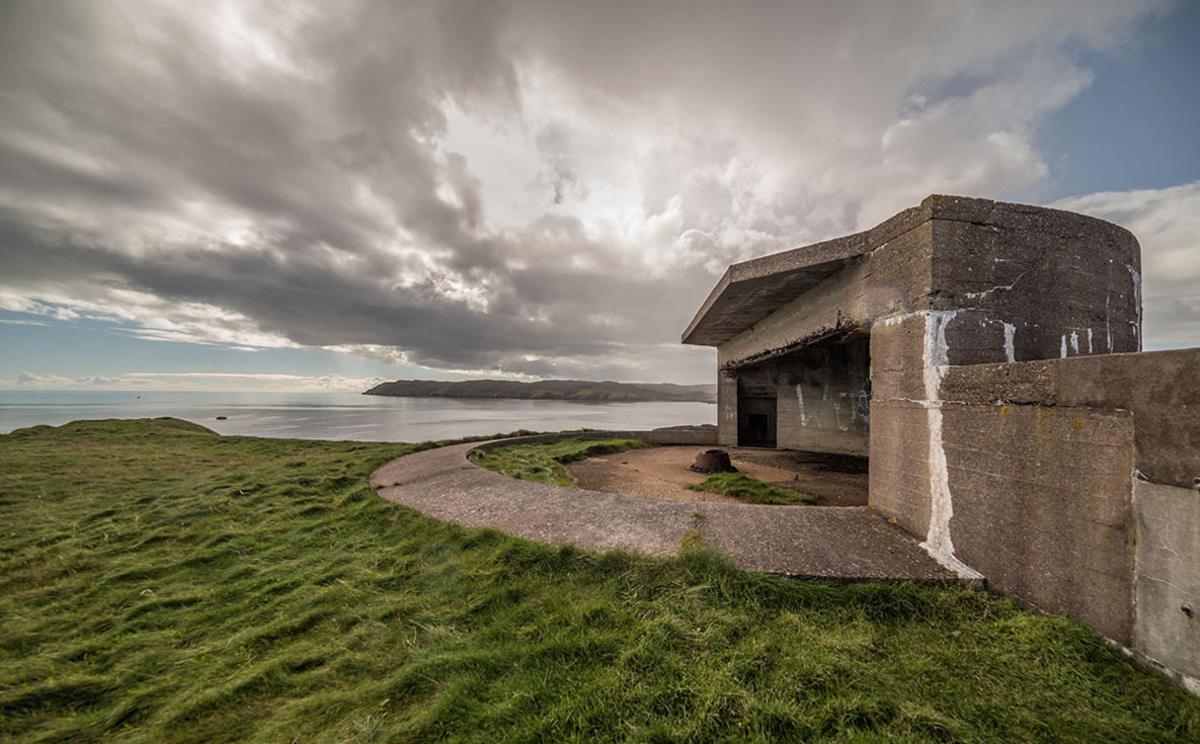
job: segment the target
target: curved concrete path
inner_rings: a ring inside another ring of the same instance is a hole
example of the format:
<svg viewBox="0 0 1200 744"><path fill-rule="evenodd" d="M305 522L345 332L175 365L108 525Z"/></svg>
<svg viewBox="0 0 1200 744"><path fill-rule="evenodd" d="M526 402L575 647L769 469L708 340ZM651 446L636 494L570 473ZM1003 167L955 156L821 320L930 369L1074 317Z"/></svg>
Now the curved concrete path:
<svg viewBox="0 0 1200 744"><path fill-rule="evenodd" d="M475 466L466 456L479 442L426 450L394 460L372 474L371 483L381 496L439 519L471 527L488 527L526 538L554 544L569 543L592 550L620 549L654 555L675 554L688 530L696 526L707 541L729 555L741 568L797 576L855 579L902 579L928 581L953 581L958 578L931 559L911 536L866 507L788 507L742 504L675 502L521 481Z"/></svg>

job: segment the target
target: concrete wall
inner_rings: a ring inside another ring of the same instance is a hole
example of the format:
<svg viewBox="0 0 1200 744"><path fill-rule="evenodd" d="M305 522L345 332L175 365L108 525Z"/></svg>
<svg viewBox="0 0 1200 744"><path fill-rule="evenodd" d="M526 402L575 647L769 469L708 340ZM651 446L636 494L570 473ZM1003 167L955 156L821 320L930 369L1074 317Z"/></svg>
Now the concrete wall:
<svg viewBox="0 0 1200 744"><path fill-rule="evenodd" d="M738 422L739 413L737 403L738 388L737 377L732 374L718 371L717 394L718 413L717 417L718 435L718 443L723 446L737 446Z"/></svg>
<svg viewBox="0 0 1200 744"><path fill-rule="evenodd" d="M1119 226L1069 212L982 200L936 196L924 200L919 210L925 219L874 247L798 297L772 310L771 314L718 347L718 365L723 371L778 356L808 344L870 326L880 319L928 311L957 313L961 318L951 339L952 365L1069 357L1140 350L1141 285L1139 245L1133 235Z"/></svg>
<svg viewBox="0 0 1200 744"><path fill-rule="evenodd" d="M978 403L1004 402L1126 410L1135 412L1138 422L1135 432L1137 467L1143 479L1188 488L1196 486L1195 478L1200 476L1200 348L1092 356L1011 365L999 364L949 368L945 374L941 393L949 399Z"/></svg>
<svg viewBox="0 0 1200 744"><path fill-rule="evenodd" d="M797 299L783 305L757 324L718 347L718 367L727 370L786 354L803 346L837 337L853 330L867 328L875 318L928 307L933 231L932 222L925 222L900 235L837 272Z"/></svg>
<svg viewBox="0 0 1200 744"><path fill-rule="evenodd" d="M1127 646L1132 638L1132 556L1125 547L1130 528L1134 422L1127 411L1024 405L965 405L945 404L942 440L945 453L952 513L948 528L955 557L984 576L989 585L1042 610L1074 617Z"/></svg>
<svg viewBox="0 0 1200 744"><path fill-rule="evenodd" d="M776 400L776 447L845 454L866 455L868 450L870 383L869 340L862 335L810 345L794 352L721 374L718 392L720 442L730 446L737 445L737 394L739 387L744 396L773 396Z"/></svg>
<svg viewBox="0 0 1200 744"><path fill-rule="evenodd" d="M1137 480L1134 485L1135 541L1135 604L1134 648L1141 656L1178 675L1181 682L1200 695L1200 493L1197 489L1168 486Z"/></svg>
<svg viewBox="0 0 1200 744"><path fill-rule="evenodd" d="M872 396L871 405L869 496L871 506L896 519L901 526L916 535L927 536L930 527L931 495L941 476L934 471L930 454L931 400L936 398L937 390L926 377L928 355L937 353L937 348L928 348L927 340L937 341L939 316L924 311L887 319L873 325L870 339Z"/></svg>
<svg viewBox="0 0 1200 744"><path fill-rule="evenodd" d="M984 575L991 586L1040 609L1075 617L1200 690L1200 490L1200 348L1061 359L1013 364L946 367L939 372L938 403L942 416L941 445L946 462L947 538L955 559ZM871 501L917 528L934 520L932 505L921 519L927 499L878 495L873 471ZM918 483L928 472L913 467L907 482ZM916 454L920 446L894 441L888 444Z"/></svg>
<svg viewBox="0 0 1200 744"><path fill-rule="evenodd" d="M992 326L992 333L1003 334L1006 328L1012 339L1006 354L1002 344L980 345L974 358L951 360L955 364L1016 361L1140 350L1140 251L1135 237L1121 227L1069 212L994 203L990 208L966 199L960 206L952 200L933 205L932 309L974 314L976 324ZM971 345L951 342L951 347L964 354L972 351Z"/></svg>
<svg viewBox="0 0 1200 744"><path fill-rule="evenodd" d="M867 455L869 446L870 366L869 339L863 335L814 345L776 360L777 385L778 446L782 448L860 455Z"/></svg>
<svg viewBox="0 0 1200 744"><path fill-rule="evenodd" d="M874 319L871 325L871 505L892 516L915 535L944 534L948 516L933 525L934 496L947 490L941 451L929 438L929 428L944 426L942 375L953 390L955 370L976 368L947 365L988 365L993 376L1006 376L1015 365L990 363L1068 357L1102 359L1110 347L1122 352L1139 349L1140 303L1139 250L1135 238L1122 228L1070 213L968 200L945 200L931 204L929 256L931 270L928 297L912 299L913 311ZM1098 404L1115 407L1107 391L1061 400L1061 404L1083 406ZM1013 389L1014 380L1004 379L987 388L988 397L972 399L989 404L999 391ZM1179 411L1160 405L1163 421L1175 421ZM1104 375L1076 375L1080 380ZM1155 461L1159 469L1173 466ZM1175 366L1170 374L1184 373Z"/></svg>

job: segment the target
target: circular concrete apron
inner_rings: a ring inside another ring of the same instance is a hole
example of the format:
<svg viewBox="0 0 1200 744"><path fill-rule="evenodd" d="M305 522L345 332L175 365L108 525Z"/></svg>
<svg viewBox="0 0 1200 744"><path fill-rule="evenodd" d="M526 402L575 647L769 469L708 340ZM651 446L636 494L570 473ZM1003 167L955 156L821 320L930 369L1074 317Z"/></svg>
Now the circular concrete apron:
<svg viewBox="0 0 1200 744"><path fill-rule="evenodd" d="M744 504L675 502L522 481L475 466L466 456L481 443L470 443L422 451L393 460L373 473L369 482L383 498L440 519L465 526L495 528L516 536L556 544L572 544L591 550L618 549L654 555L674 555L688 530L697 528L708 543L729 555L735 564L745 569L799 576L856 579L890 579L953 582L957 577L930 558L910 535L866 507L775 506Z"/></svg>

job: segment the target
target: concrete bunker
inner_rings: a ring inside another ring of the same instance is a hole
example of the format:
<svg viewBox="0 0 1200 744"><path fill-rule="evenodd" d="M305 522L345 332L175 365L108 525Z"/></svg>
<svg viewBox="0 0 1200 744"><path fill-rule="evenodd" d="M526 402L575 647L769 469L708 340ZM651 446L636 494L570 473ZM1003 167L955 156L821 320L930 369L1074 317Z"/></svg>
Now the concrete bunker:
<svg viewBox="0 0 1200 744"><path fill-rule="evenodd" d="M929 555L960 576L977 578L1035 608L1075 617L1197 692L1200 686L1200 490L1200 349L1141 353L1141 251L1134 236L1117 225L1059 210L950 196L932 196L868 231L731 265L683 333L682 342L717 347L719 443L869 456L869 506L919 538Z"/></svg>

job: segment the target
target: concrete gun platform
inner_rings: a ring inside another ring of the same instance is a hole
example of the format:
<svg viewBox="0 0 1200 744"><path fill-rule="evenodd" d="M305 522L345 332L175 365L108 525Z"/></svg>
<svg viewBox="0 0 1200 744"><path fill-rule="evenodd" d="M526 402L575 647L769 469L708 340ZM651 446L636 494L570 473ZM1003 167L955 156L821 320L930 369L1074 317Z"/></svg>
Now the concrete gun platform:
<svg viewBox="0 0 1200 744"><path fill-rule="evenodd" d="M788 507L745 504L675 502L522 481L478 467L467 459L479 442L427 450L398 458L372 473L370 483L382 497L439 519L470 527L493 528L524 538L555 544L572 544L591 550L617 549L658 556L675 554L687 532L693 528L741 568L800 577L934 581L958 581L958 577L930 558L911 536L867 507Z"/></svg>

